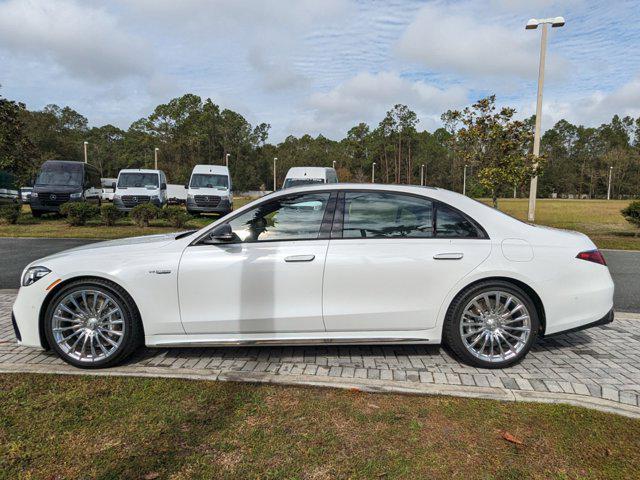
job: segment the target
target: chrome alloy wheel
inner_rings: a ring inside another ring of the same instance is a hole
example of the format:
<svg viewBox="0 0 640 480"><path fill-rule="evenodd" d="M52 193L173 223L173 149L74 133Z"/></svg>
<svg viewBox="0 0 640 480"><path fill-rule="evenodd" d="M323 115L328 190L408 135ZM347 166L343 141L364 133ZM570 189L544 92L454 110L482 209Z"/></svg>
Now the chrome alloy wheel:
<svg viewBox="0 0 640 480"><path fill-rule="evenodd" d="M62 351L71 358L83 362L94 362L104 360L117 352L124 338L124 316L121 308L115 300L104 292L96 290L77 290L62 298L56 306L53 312L52 323L52 331L54 340Z"/></svg>
<svg viewBox="0 0 640 480"><path fill-rule="evenodd" d="M525 348L531 334L531 320L529 312L523 302L513 294L502 291L490 291L478 295L471 300L464 309L460 325L460 334L464 345L469 352L478 359L489 362L503 362L514 358Z"/></svg>

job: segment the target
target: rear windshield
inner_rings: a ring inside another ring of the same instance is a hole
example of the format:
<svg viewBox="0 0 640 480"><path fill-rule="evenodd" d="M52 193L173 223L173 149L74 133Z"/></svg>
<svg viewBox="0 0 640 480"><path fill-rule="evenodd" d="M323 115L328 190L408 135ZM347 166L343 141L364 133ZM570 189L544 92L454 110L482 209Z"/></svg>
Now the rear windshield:
<svg viewBox="0 0 640 480"><path fill-rule="evenodd" d="M83 171L82 164L66 163L60 163L55 162L51 163L46 163L42 166L34 184L40 186L72 186L76 187L82 185L83 175Z"/></svg>
<svg viewBox="0 0 640 480"><path fill-rule="evenodd" d="M190 187L193 188L221 188L228 189L229 185L228 181L228 177L226 175L212 174L193 174L191 178Z"/></svg>
<svg viewBox="0 0 640 480"><path fill-rule="evenodd" d="M117 188L139 187L156 188L159 186L158 173L126 172L128 173L121 173L118 178Z"/></svg>
<svg viewBox="0 0 640 480"><path fill-rule="evenodd" d="M314 184L325 184L325 179L303 178L287 178L284 183L284 188L288 188L298 186L302 186Z"/></svg>

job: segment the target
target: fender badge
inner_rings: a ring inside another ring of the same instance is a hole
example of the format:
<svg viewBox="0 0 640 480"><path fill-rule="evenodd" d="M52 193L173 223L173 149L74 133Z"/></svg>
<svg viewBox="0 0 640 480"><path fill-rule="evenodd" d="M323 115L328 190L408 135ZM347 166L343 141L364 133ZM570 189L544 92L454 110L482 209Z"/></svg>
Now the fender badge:
<svg viewBox="0 0 640 480"><path fill-rule="evenodd" d="M152 270L148 272L151 274L160 274L158 275L166 274L170 274L171 272L171 270Z"/></svg>

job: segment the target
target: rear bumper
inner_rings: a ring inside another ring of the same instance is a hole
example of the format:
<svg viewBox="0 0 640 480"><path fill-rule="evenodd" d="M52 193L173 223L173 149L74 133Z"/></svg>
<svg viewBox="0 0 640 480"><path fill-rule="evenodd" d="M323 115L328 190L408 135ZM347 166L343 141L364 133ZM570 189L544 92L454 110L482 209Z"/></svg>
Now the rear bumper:
<svg viewBox="0 0 640 480"><path fill-rule="evenodd" d="M606 315L599 319L595 321L582 325L572 328L565 330L558 331L551 334L544 335L545 338L561 334L573 333L576 332L595 327L606 325L613 322L614 318L614 311L612 308Z"/></svg>

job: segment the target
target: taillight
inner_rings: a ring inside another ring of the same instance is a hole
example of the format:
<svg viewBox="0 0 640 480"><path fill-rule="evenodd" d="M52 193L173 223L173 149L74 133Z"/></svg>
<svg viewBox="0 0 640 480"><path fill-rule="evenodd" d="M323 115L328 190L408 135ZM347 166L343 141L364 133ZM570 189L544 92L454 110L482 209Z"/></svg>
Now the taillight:
<svg viewBox="0 0 640 480"><path fill-rule="evenodd" d="M577 254L576 258L600 264L606 266L606 262L604 257L600 251L596 249L597 250L584 251Z"/></svg>

